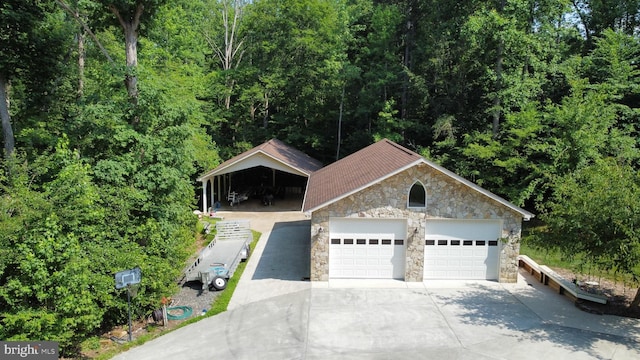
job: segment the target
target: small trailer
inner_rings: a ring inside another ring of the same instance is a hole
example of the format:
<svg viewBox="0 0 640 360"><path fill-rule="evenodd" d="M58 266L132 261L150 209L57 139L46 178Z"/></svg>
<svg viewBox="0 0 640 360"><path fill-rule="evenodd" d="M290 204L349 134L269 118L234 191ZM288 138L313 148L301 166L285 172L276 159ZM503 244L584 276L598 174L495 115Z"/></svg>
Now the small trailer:
<svg viewBox="0 0 640 360"><path fill-rule="evenodd" d="M250 244L253 239L249 220L234 220L232 221L221 221L216 224L217 233L215 239L206 247L201 252L196 260L189 266L185 270L181 283L192 281L199 281L202 285L203 290L212 288L216 290L222 290L226 288L228 280L232 277L239 263L248 259L250 251Z"/></svg>

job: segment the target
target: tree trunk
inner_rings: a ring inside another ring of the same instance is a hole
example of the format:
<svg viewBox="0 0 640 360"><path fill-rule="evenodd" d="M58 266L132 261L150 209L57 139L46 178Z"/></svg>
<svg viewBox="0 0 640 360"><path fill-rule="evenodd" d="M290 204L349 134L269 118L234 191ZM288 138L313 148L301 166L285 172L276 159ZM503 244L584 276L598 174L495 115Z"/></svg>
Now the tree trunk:
<svg viewBox="0 0 640 360"><path fill-rule="evenodd" d="M83 30L79 30L78 33L78 87L77 92L79 97L82 97L84 88L84 80L85 60L86 56L85 47L85 35Z"/></svg>
<svg viewBox="0 0 640 360"><path fill-rule="evenodd" d="M226 111L230 109L231 102L231 98L233 91L234 83L235 83L231 78L231 77L227 72L226 77L225 84L227 91L224 101Z"/></svg>
<svg viewBox="0 0 640 360"><path fill-rule="evenodd" d="M13 154L15 145L14 135L13 133L9 111L9 95L8 91L9 87L9 83L8 80L4 74L0 73L0 116L2 123L3 135L4 143L5 157L9 157Z"/></svg>
<svg viewBox="0 0 640 360"><path fill-rule="evenodd" d="M126 68L125 83L129 97L134 104L137 104L138 97L137 80L136 67L137 69L137 40L138 36L137 31L137 23L134 28L134 24L130 23L124 28L125 33L126 51Z"/></svg>
<svg viewBox="0 0 640 360"><path fill-rule="evenodd" d="M57 3L69 14L74 17L74 18L83 28L86 33L91 37L94 42L99 48L103 54L112 65L114 62L106 50L98 39L85 22L80 18L80 14L78 10L74 10L67 4L61 0L57 0Z"/></svg>
<svg viewBox="0 0 640 360"><path fill-rule="evenodd" d="M638 289L634 298L634 299L630 305L629 308L633 308L636 307L640 305L640 288L638 288Z"/></svg>
<svg viewBox="0 0 640 360"><path fill-rule="evenodd" d="M341 97L339 108L339 116L338 123L337 140L336 161L339 160L340 156L341 134L341 131L343 115L343 111L345 94L345 90L346 84L343 84L342 92Z"/></svg>
<svg viewBox="0 0 640 360"><path fill-rule="evenodd" d="M498 135L500 124L501 110L501 106L500 93L502 89L503 56L504 46L504 42L502 39L502 34L498 34L499 38L496 58L495 70L496 74L495 91L495 96L493 102L493 117L492 132L494 139ZM505 0L501 0L499 6L498 12L501 14L503 13L505 5Z"/></svg>
<svg viewBox="0 0 640 360"><path fill-rule="evenodd" d="M269 96L268 92L265 91L264 95L263 114L263 129L267 129L268 125L269 111Z"/></svg>
<svg viewBox="0 0 640 360"><path fill-rule="evenodd" d="M235 82L230 76L229 71L238 67L241 61L243 53L243 40L238 41L238 33L243 11L244 1L240 0L224 0L222 3L222 17L224 32L223 46L219 46L216 40L207 34L204 35L219 59L222 69L225 73L225 85L227 89L227 93L224 99L225 109L230 109L231 98ZM233 15L231 20L229 15Z"/></svg>
<svg viewBox="0 0 640 360"><path fill-rule="evenodd" d="M142 15L144 8L143 4L139 3L136 8L135 13L132 18L124 18L118 9L114 5L110 5L110 9L117 18L123 29L125 38L126 70L125 78L124 82L131 101L136 106L138 102L137 75L137 48L138 30L140 23L140 19ZM133 119L134 123L138 121L137 117Z"/></svg>
<svg viewBox="0 0 640 360"><path fill-rule="evenodd" d="M406 6L407 6L405 14L406 18L406 28L404 46L404 55L403 64L406 70L403 75L403 80L401 98L401 102L400 117L402 120L406 120L408 116L409 88L409 77L407 72L411 69L411 47L413 39L413 34L415 30L413 22L413 1L408 1Z"/></svg>
<svg viewBox="0 0 640 360"><path fill-rule="evenodd" d="M495 69L496 75L495 89L495 93L493 103L493 116L492 133L494 138L497 137L499 130L500 126L501 106L500 93L502 86L502 77L503 49L504 45L502 40L500 40L497 51L496 65Z"/></svg>
<svg viewBox="0 0 640 360"><path fill-rule="evenodd" d="M588 21L585 9L581 5L580 2L576 1L577 0L572 0L572 4L575 10L576 15L577 14L584 29L584 33L586 38L586 43L590 45L591 45L592 41L591 36L590 24Z"/></svg>

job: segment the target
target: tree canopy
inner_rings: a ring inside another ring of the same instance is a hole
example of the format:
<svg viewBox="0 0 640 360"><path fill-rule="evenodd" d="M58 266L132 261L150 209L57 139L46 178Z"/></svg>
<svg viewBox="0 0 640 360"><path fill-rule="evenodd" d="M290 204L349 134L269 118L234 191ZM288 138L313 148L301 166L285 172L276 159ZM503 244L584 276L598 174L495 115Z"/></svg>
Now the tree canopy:
<svg viewBox="0 0 640 360"><path fill-rule="evenodd" d="M640 1L534 0L451 1L435 0L172 0L56 0L6 0L0 3L0 110L3 128L0 182L0 338L25 340L40 331L42 338L61 340L65 353L73 353L81 340L99 329L122 321L126 313L122 294L113 288L113 273L139 265L146 275L133 307L141 315L174 290L173 284L193 244L193 209L197 208L195 177L222 161L269 139L277 138L328 164L384 137L394 140L501 196L540 215L547 226L543 244L583 255L596 265L638 277L638 207L640 58Z"/></svg>

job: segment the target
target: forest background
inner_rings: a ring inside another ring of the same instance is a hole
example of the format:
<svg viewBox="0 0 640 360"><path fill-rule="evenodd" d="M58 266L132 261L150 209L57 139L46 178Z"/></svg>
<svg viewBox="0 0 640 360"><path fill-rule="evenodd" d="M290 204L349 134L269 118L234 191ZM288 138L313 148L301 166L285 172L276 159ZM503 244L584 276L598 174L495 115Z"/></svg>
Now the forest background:
<svg viewBox="0 0 640 360"><path fill-rule="evenodd" d="M583 258L588 264L621 274L635 284L640 276L640 196L638 126L640 91L640 0L387 0L3 0L0 4L0 114L3 134L0 184L0 339L59 340L63 354L74 354L82 340L127 318L126 296L114 288L113 273L140 265L144 277L133 305L138 316L157 306L161 298L175 292L175 280L193 249L198 175L228 158L275 137L328 164L383 138L391 139L537 214L542 229L530 236L532 243Z"/></svg>

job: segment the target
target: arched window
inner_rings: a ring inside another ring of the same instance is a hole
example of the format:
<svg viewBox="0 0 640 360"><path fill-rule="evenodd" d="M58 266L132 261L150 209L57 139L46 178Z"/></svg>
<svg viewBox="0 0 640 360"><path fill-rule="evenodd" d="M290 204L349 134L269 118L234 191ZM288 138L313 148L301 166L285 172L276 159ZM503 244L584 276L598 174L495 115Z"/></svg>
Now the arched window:
<svg viewBox="0 0 640 360"><path fill-rule="evenodd" d="M417 181L412 185L409 194L408 207L413 208L426 208L426 192L425 188L421 182Z"/></svg>

